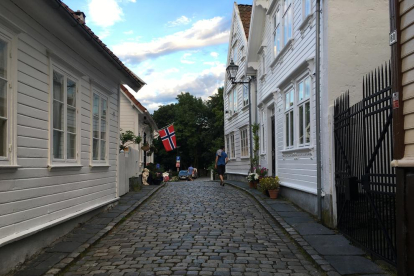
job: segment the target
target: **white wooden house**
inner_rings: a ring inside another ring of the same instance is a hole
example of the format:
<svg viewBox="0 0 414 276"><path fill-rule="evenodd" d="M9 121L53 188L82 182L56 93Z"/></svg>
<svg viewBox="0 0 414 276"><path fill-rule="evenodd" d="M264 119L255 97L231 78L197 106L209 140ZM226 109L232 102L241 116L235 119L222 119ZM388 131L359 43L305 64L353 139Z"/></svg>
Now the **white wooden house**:
<svg viewBox="0 0 414 276"><path fill-rule="evenodd" d="M137 100L125 86L121 85L121 107L120 114L121 120L120 124L121 132L124 132L130 130L136 135L142 137L142 141L139 145L135 144L131 144L130 148L138 152L138 156L137 163L135 167L135 171L136 175L142 174L141 173L147 163L154 163L154 152L149 156L141 148L144 143L147 142L151 144L153 138L157 137L158 133L158 129L156 124L148 110Z"/></svg>
<svg viewBox="0 0 414 276"><path fill-rule="evenodd" d="M224 86L225 122L224 120L225 138L225 145L229 160L226 170L228 179L245 179L250 166L250 158L249 113L249 85L245 84L233 85L230 81L226 81ZM249 30L251 10L251 5L240 5L234 3L231 31L229 41L228 64L231 60L240 67L237 78L238 81L247 81L247 77L244 72L245 72L247 49L247 42Z"/></svg>
<svg viewBox="0 0 414 276"><path fill-rule="evenodd" d="M4 274L15 265L68 231L94 211L104 207L118 199L117 169L119 147L120 107L120 83L125 83L137 92L145 83L130 71L99 39L85 24L84 14L74 12L59 0L30 1L20 0L6 0L0 2L0 192L0 274ZM49 234L41 236L46 228Z"/></svg>
<svg viewBox="0 0 414 276"><path fill-rule="evenodd" d="M253 122L260 123L260 165L269 169L269 175L276 175L280 177L282 186L281 193L306 210L316 215L318 210L317 201L317 166L316 159L317 147L316 124L316 65L316 4L318 0L254 0L253 4L248 37L247 56L239 68L239 76L257 76L257 92L252 90L252 99L258 98L252 113L258 116ZM349 89L354 103L361 99L359 87L351 86L361 83L363 74L390 58L387 40L389 31L388 20L388 3L380 0L349 3L345 1L329 1L319 0L321 5L320 38L320 84L321 130L320 135L321 145L321 179L323 210L328 224L335 224L335 194L333 177L332 106L335 98ZM231 128L230 120L225 120L225 134L231 133L235 127ZM248 118L237 120L238 127L248 125ZM239 136L235 136L236 150L241 141ZM240 152L235 150L236 161L241 157ZM367 14L373 10L375 14L367 20ZM228 54L232 53L233 47L230 43ZM242 170L247 172L248 164ZM230 165L228 171L233 172Z"/></svg>

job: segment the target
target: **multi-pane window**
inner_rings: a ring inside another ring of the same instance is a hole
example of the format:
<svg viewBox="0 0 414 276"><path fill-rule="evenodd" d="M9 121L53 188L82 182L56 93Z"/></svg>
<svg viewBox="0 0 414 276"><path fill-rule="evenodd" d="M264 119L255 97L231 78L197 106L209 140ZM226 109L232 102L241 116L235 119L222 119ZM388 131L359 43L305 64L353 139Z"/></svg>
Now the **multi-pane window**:
<svg viewBox="0 0 414 276"><path fill-rule="evenodd" d="M249 84L243 84L243 106L245 106L249 104ZM246 82L247 80L248 79L243 80Z"/></svg>
<svg viewBox="0 0 414 276"><path fill-rule="evenodd" d="M237 43L233 46L232 51L232 58L234 63L237 64L238 62L238 58L237 47Z"/></svg>
<svg viewBox="0 0 414 276"><path fill-rule="evenodd" d="M283 16L284 28L284 45L286 45L288 41L292 38L293 30L293 5L292 0L284 0L284 12Z"/></svg>
<svg viewBox="0 0 414 276"><path fill-rule="evenodd" d="M286 148L290 148L293 147L294 143L294 89L292 88L285 93L285 144Z"/></svg>
<svg viewBox="0 0 414 276"><path fill-rule="evenodd" d="M226 135L226 141L225 150L228 154L230 159L230 140L229 135Z"/></svg>
<svg viewBox="0 0 414 276"><path fill-rule="evenodd" d="M311 0L303 0L303 18L305 18L309 15L311 14Z"/></svg>
<svg viewBox="0 0 414 276"><path fill-rule="evenodd" d="M53 73L53 107L52 109L53 145L52 149L53 159L63 161L67 160L70 161L75 161L77 158L77 136L78 132L77 121L77 84L75 79L61 72L54 70Z"/></svg>
<svg viewBox="0 0 414 276"><path fill-rule="evenodd" d="M229 92L228 97L228 102L229 114L232 115L233 113L233 90Z"/></svg>
<svg viewBox="0 0 414 276"><path fill-rule="evenodd" d="M107 99L103 97L96 93L94 93L93 96L93 143L92 148L93 146L93 151L92 156L94 161L103 161L107 160L107 116L108 104Z"/></svg>
<svg viewBox="0 0 414 276"><path fill-rule="evenodd" d="M274 56L276 57L277 55L280 51L282 47L281 40L281 30L282 26L281 22L281 7L279 6L276 11L273 18L274 26Z"/></svg>
<svg viewBox="0 0 414 276"><path fill-rule="evenodd" d="M232 114L237 113L238 107L238 94L236 89L233 89L232 93L231 91L232 97L232 102L233 100L232 107Z"/></svg>
<svg viewBox="0 0 414 276"><path fill-rule="evenodd" d="M262 152L266 151L265 150L265 119L266 113L265 115L265 110L262 110L261 115L261 136Z"/></svg>
<svg viewBox="0 0 414 276"><path fill-rule="evenodd" d="M298 142L299 146L305 145L310 143L310 101L311 81L310 77L308 77L298 83L298 109L299 131L299 137Z"/></svg>
<svg viewBox="0 0 414 276"><path fill-rule="evenodd" d="M240 131L241 139L240 138L241 144L241 156L243 157L248 156L248 133L247 128L245 128Z"/></svg>
<svg viewBox="0 0 414 276"><path fill-rule="evenodd" d="M235 148L234 137L234 133L231 133L230 136L230 156L231 158L235 158L236 157L235 154Z"/></svg>
<svg viewBox="0 0 414 276"><path fill-rule="evenodd" d="M7 97L8 91L8 61L7 63L8 55L8 43L0 39L0 157L7 157L7 148L8 126L8 120L9 118L8 113L8 95Z"/></svg>

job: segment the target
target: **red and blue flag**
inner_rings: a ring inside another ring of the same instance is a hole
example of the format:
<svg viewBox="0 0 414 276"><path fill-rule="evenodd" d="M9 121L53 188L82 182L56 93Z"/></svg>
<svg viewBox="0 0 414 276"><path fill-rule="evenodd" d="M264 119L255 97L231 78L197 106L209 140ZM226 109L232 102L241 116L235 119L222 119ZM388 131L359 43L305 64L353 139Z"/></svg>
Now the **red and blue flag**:
<svg viewBox="0 0 414 276"><path fill-rule="evenodd" d="M173 125L171 125L166 128L161 130L159 130L159 134L165 148L167 152L170 151L174 150L176 147L176 138L174 129Z"/></svg>

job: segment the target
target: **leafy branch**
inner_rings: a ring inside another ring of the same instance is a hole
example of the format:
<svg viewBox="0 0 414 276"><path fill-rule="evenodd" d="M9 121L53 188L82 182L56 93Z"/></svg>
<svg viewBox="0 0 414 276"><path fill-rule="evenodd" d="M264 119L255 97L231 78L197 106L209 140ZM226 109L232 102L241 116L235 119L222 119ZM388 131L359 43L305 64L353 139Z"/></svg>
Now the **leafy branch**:
<svg viewBox="0 0 414 276"><path fill-rule="evenodd" d="M132 131L128 130L129 131L123 132L120 135L120 140L121 142L120 147L120 151L123 150L125 150L130 145L134 144L138 144L142 141L142 137L140 136L136 136Z"/></svg>
<svg viewBox="0 0 414 276"><path fill-rule="evenodd" d="M252 127L253 137L254 146L253 147L253 156L251 159L251 167L257 167L259 163L259 157L258 153L259 149L259 136L258 134L260 125L258 124L252 124L251 127Z"/></svg>

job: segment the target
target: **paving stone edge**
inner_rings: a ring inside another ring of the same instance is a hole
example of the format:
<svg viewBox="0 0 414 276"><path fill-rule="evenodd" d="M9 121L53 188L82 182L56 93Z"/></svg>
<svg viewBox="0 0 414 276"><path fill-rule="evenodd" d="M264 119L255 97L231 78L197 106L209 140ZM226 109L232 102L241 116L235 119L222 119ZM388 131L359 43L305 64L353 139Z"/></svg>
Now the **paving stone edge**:
<svg viewBox="0 0 414 276"><path fill-rule="evenodd" d="M314 263L330 276L339 276L341 275L324 257L317 253L317 252L306 240L279 215L259 197L252 193L247 189L225 181L225 185L226 184L235 188L243 191L253 197L260 205L288 234L294 241L298 247L302 248L308 255L312 259Z"/></svg>
<svg viewBox="0 0 414 276"><path fill-rule="evenodd" d="M138 201L122 213L111 221L105 228L100 231L87 241L81 245L74 251L61 260L50 269L48 271L44 276L53 276L58 275L62 272L73 263L77 261L81 256L82 252L83 253L102 238L110 231L116 226L126 217L142 205L149 199L157 192L162 188L165 187L166 183L163 183L151 191L145 196Z"/></svg>

